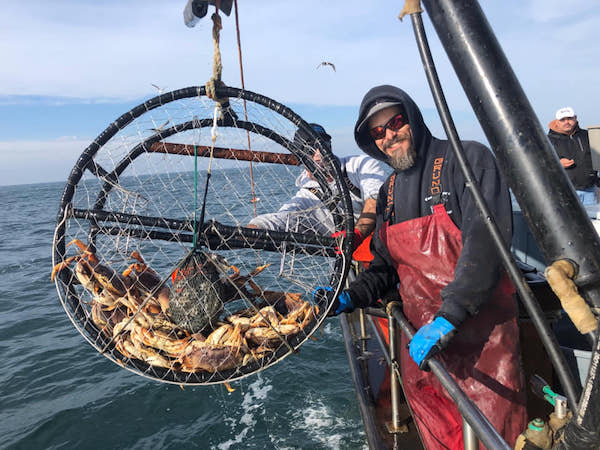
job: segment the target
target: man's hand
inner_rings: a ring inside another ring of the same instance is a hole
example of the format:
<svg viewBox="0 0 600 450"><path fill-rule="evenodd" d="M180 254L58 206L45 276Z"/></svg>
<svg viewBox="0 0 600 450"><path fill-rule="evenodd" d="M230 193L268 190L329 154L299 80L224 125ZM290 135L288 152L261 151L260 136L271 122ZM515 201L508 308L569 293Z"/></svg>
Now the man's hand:
<svg viewBox="0 0 600 450"><path fill-rule="evenodd" d="M343 291L339 296L333 299L333 305L329 311L328 316L336 316L343 312L352 312L354 308L351 298L347 291ZM328 304L332 299L333 295L333 289L328 286L318 286L312 293L313 302L321 307L326 308Z"/></svg>
<svg viewBox="0 0 600 450"><path fill-rule="evenodd" d="M560 161L562 165L564 168L568 168L574 165L574 160L565 158L561 158Z"/></svg>
<svg viewBox="0 0 600 450"><path fill-rule="evenodd" d="M434 321L421 327L413 337L409 345L409 353L412 359L414 360L421 370L425 369L427 361L433 356L443 350L451 338L454 334L455 327L445 319L441 317L437 317Z"/></svg>

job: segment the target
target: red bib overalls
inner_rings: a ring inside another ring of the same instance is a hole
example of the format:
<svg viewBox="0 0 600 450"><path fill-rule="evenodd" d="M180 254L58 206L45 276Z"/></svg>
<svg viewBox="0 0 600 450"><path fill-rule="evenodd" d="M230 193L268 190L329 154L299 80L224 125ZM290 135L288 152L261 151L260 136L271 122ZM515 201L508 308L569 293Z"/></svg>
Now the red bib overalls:
<svg viewBox="0 0 600 450"><path fill-rule="evenodd" d="M439 354L439 359L461 388L478 407L509 444L513 446L517 436L526 427L525 394L523 377L520 362L516 304L513 298L514 288L506 274L500 281L490 301L482 306L480 312L460 325L449 346ZM402 298L404 314L416 329L430 322L442 304L441 290L454 279L454 272L462 247L461 231L453 223L442 204L433 206L434 214L391 225L386 222L380 229L380 238L387 248L399 277L399 292ZM404 390L427 449L463 449L462 419L452 400L432 373L420 370L406 350L407 339L403 334L400 361Z"/></svg>

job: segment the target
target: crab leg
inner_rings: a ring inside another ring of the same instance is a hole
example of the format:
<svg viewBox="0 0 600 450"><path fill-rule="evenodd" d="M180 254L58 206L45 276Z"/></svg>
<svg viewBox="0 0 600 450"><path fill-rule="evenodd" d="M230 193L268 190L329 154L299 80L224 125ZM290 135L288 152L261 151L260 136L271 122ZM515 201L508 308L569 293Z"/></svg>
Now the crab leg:
<svg viewBox="0 0 600 450"><path fill-rule="evenodd" d="M55 265L52 270L51 275L51 281L53 282L56 275L58 273L63 270L71 264L73 260L74 260L81 257L81 255L76 255L67 258L63 261Z"/></svg>

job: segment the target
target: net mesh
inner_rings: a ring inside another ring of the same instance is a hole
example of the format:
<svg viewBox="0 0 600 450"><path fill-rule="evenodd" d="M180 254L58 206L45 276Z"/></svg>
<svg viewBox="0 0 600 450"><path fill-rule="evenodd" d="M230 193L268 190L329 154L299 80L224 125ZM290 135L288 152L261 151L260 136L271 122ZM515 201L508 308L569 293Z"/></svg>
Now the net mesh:
<svg viewBox="0 0 600 450"><path fill-rule="evenodd" d="M108 358L134 372L158 380L182 384L208 384L233 380L260 371L298 349L325 318L331 299L315 304L311 295L314 286L328 286L338 292L345 276L350 242L332 239L329 233L352 227L352 208L335 159L326 149L323 164L314 166L315 136L305 122L290 110L266 97L232 88L220 88L219 97L229 97L229 104L215 124L215 103L204 95L204 88L193 87L167 93L147 101L115 120L82 154L72 171L63 194L54 238L53 275L64 309L87 341ZM258 215L275 212L299 191L295 181L308 168L313 174L324 202L316 198L275 230L246 227ZM308 220L316 213L326 216L327 227L319 220ZM300 128L305 139L297 139Z"/></svg>

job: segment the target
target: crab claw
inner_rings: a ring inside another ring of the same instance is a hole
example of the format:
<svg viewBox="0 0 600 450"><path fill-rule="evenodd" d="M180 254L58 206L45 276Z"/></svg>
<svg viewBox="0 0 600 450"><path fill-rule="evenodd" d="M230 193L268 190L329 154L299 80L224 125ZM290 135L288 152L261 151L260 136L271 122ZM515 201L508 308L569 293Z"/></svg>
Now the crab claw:
<svg viewBox="0 0 600 450"><path fill-rule="evenodd" d="M72 256L57 264L53 267L51 274L51 281L53 282L55 278L57 273L63 270L69 266L73 260L77 258L77 256Z"/></svg>
<svg viewBox="0 0 600 450"><path fill-rule="evenodd" d="M73 244L77 246L82 252L83 257L87 258L90 263L95 264L99 263L99 261L94 252L90 250L90 247L82 242L82 241L78 239L74 239L68 243L67 246L73 245Z"/></svg>
<svg viewBox="0 0 600 450"><path fill-rule="evenodd" d="M247 277L252 277L258 274L264 270L272 264L273 263L269 263L259 266L247 275Z"/></svg>
<svg viewBox="0 0 600 450"><path fill-rule="evenodd" d="M131 264L123 273L123 276L128 276L134 269L138 273L147 272L154 275L159 276L156 272L148 266L138 251L133 251L129 256L139 262Z"/></svg>

